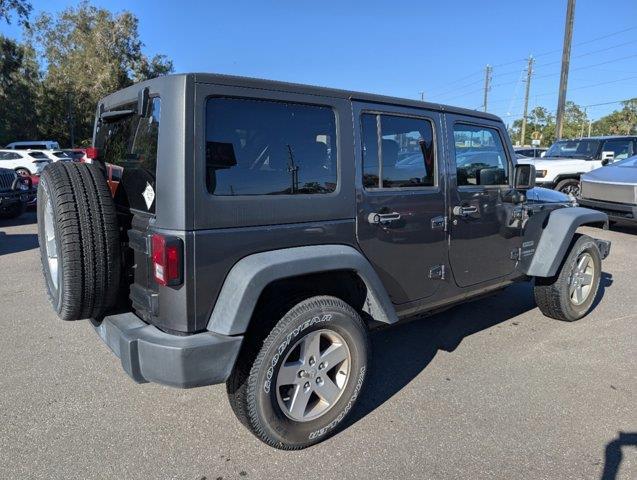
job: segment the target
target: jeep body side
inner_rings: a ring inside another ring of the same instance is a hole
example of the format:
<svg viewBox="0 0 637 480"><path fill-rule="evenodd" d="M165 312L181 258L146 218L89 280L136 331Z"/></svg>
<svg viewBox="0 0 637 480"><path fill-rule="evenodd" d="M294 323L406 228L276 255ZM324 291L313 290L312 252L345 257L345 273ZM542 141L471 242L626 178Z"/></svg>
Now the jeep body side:
<svg viewBox="0 0 637 480"><path fill-rule="evenodd" d="M151 381L185 388L225 382L236 415L263 441L280 448L302 448L334 432L358 396L367 370L367 328L377 322L391 324L401 319L443 309L521 281L536 279L536 299L547 315L566 320L580 319L591 307L598 286L602 259L608 254L610 244L574 233L580 225L602 225L608 221L603 213L572 206L567 196L534 188L535 169L518 165L503 121L490 114L429 103L340 90L212 74L187 74L156 78L104 97L97 109L94 144L99 154L94 162L107 178L116 210L121 263L105 263L111 273L122 267L117 306L84 305L100 336L120 359L125 370L136 382ZM48 171L38 201L43 219L57 216L49 185L56 182L72 191L90 178L100 196L93 209L109 213L112 209L96 176L95 165L69 164ZM40 233L45 277L52 278L51 235L45 222ZM98 222L85 230L98 241L95 254L117 248ZM47 282L53 305L64 319L82 318L57 302L64 292ZM78 224L91 221L78 207ZM91 200L88 187L76 196Z"/></svg>

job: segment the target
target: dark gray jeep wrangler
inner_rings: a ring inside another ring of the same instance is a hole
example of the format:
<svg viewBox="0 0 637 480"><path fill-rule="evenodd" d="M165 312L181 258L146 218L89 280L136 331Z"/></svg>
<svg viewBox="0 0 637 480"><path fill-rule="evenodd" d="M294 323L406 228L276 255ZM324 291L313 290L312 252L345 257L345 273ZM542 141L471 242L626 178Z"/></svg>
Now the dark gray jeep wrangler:
<svg viewBox="0 0 637 480"><path fill-rule="evenodd" d="M577 207L563 194L534 188L535 173L531 165L516 165L514 152L501 119L485 113L403 99L269 81L208 74L162 76L104 97L97 108L91 164L55 163L43 172L38 193L39 236L44 273L52 305L62 320L91 319L96 330L134 380L187 388L226 382L230 402L239 419L260 439L276 448L297 449L321 441L338 430L360 396L369 365L368 328L441 309L502 288L516 281L533 281L537 304L545 315L569 322L583 317L593 305L609 243L576 233L579 225L604 225L608 218L602 213Z"/></svg>

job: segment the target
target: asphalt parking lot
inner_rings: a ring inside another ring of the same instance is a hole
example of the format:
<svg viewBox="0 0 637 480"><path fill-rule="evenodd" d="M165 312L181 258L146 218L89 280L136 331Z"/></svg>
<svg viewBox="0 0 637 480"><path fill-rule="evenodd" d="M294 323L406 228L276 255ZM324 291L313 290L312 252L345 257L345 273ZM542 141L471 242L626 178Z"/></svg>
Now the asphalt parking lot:
<svg viewBox="0 0 637 480"><path fill-rule="evenodd" d="M182 478L186 479L281 478L437 478L559 479L574 478L637 478L637 271L637 228L624 227L613 231L594 230L596 236L614 241L610 258L604 263L603 288L595 310L583 320L569 325L543 317L535 306L529 285L515 285L492 297L373 334L374 359L369 384L347 430L319 445L300 452L281 452L263 445L244 429L232 415L223 385L191 390L178 390L153 384L136 385L122 372L119 362L99 340L88 322L62 322L55 317L45 297L38 256L35 217L31 212L15 222L0 221L0 457L0 478Z"/></svg>

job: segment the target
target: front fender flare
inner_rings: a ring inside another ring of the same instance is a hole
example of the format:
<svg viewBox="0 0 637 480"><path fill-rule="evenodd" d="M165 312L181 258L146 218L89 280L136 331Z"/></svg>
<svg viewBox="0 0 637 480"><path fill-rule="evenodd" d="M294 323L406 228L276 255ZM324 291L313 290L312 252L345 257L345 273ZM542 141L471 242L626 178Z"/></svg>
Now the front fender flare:
<svg viewBox="0 0 637 480"><path fill-rule="evenodd" d="M556 274L563 259L567 253L573 237L577 228L587 224L604 224L608 223L608 217L605 213L581 207L566 207L551 211L546 225L543 229L533 256L530 262L522 267L527 275L541 277L550 277Z"/></svg>
<svg viewBox="0 0 637 480"><path fill-rule="evenodd" d="M243 258L233 266L225 280L208 323L207 330L226 335L237 335L245 333L247 329L258 300L264 288L271 282L285 278L314 273L342 270L354 271L366 285L367 293L364 308L375 320L386 323L395 323L398 319L392 303L378 276L366 258L358 251L351 246L339 245L318 245L282 249L253 254Z"/></svg>

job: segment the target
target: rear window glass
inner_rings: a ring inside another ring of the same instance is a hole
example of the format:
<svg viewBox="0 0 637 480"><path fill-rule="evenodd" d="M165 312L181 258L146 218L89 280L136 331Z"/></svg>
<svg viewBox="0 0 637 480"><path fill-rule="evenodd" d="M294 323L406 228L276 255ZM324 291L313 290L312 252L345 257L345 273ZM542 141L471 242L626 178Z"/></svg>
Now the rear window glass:
<svg viewBox="0 0 637 480"><path fill-rule="evenodd" d="M114 193L115 202L122 207L153 213L155 212L155 190L158 140L161 109L161 102L159 97L154 97L149 104L148 116L144 117L137 114L126 116L113 122L99 122L95 139L95 145L100 151L100 160L107 164L111 189ZM136 103L122 106L117 110L132 110L136 108Z"/></svg>
<svg viewBox="0 0 637 480"><path fill-rule="evenodd" d="M212 98L207 101L206 112L206 185L210 194L228 196L241 195L306 194L321 194L333 192L337 185L335 115L331 108L327 107L282 102L229 98Z"/></svg>
<svg viewBox="0 0 637 480"><path fill-rule="evenodd" d="M44 159L48 159L47 155L42 152L30 152L27 154L33 158Z"/></svg>

